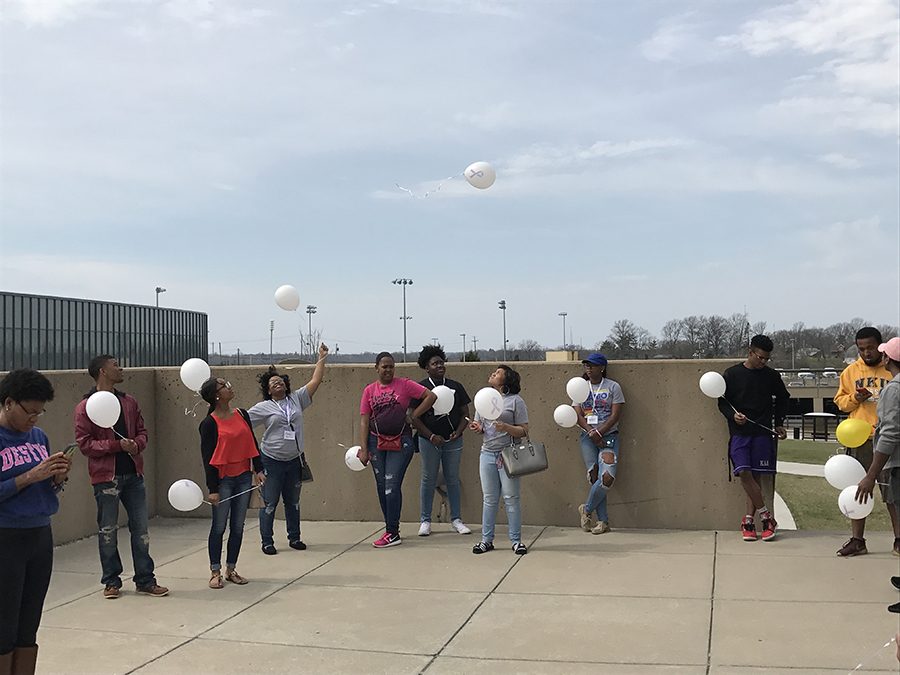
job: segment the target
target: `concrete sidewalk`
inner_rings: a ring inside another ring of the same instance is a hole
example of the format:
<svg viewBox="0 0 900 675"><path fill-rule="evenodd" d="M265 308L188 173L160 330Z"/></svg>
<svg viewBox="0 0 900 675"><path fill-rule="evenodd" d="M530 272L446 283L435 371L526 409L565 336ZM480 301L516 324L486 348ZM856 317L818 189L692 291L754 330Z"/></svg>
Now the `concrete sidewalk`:
<svg viewBox="0 0 900 675"><path fill-rule="evenodd" d="M893 649L880 648L898 631L898 619L885 610L898 597L888 578L900 572L900 559L891 555L887 534L870 537L870 555L842 560L833 554L847 536L842 533L790 532L773 542L743 543L736 532L616 531L597 537L574 528L525 527L530 554L517 558L504 543L505 528L498 528L498 550L477 557L470 552L479 535L459 536L437 522L432 537L418 538L415 524L403 524L404 545L375 551L370 542L382 532L378 523L304 522L305 552L287 548L281 521L276 524L278 556L263 556L252 516L247 523L239 570L251 583L208 590L207 520L158 519L151 521L151 547L160 583L172 588L169 598L137 597L129 580L119 600L102 599L95 538L57 548L54 574L40 634L40 673L429 673L574 673L680 673L847 672L864 660L864 672L898 672ZM120 532L120 550L129 569L127 529Z"/></svg>

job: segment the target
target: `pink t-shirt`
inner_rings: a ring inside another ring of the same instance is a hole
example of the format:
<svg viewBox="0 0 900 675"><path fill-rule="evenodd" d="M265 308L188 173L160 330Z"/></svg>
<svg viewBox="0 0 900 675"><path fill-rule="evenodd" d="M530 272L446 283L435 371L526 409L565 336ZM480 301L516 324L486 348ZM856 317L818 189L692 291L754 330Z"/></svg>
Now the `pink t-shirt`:
<svg viewBox="0 0 900 675"><path fill-rule="evenodd" d="M404 432L406 425L406 415L412 401L423 398L428 389L416 382L407 378L395 377L388 385L384 385L377 381L367 385L362 394L360 405L360 413L370 415L370 431L380 433L384 435L396 435Z"/></svg>

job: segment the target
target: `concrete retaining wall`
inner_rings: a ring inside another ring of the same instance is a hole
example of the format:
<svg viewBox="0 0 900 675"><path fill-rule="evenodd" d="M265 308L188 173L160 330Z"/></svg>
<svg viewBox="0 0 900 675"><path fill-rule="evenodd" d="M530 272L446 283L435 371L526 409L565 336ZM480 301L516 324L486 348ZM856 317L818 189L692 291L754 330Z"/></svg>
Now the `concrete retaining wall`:
<svg viewBox="0 0 900 675"><path fill-rule="evenodd" d="M622 385L627 401L621 425L621 445L619 475L609 500L611 524L620 527L693 529L733 528L743 513L743 493L737 483L729 483L726 454L727 428L714 403L700 392L697 381L706 370L724 370L732 361L614 361L609 374ZM376 520L381 517L371 471L352 473L343 463L344 449L337 444L357 444L359 397L364 386L375 378L375 368L361 365L327 366L325 380L305 418L306 451L316 478L302 489L302 518L310 520ZM549 471L522 479L523 521L528 524L578 525L576 507L585 500L587 484L576 431L560 429L551 418L555 406L566 401L565 382L582 371L579 363L513 363L522 376L524 401L528 404L532 437L546 443L550 457ZM123 388L140 401L151 440L144 459L151 515L178 516L166 499L167 487L176 479L189 478L204 486L197 427L207 408L201 400L194 417L184 412L200 400L181 384L177 368L127 370ZM77 455L54 527L58 543L79 538L96 532L96 511L84 456ZM40 423L58 450L73 438L71 411L93 382L84 372L48 371L57 394ZM462 519L477 526L481 519L481 496L477 465L480 437L467 433L462 462ZM258 400L257 367L219 367L213 372L233 382L237 406L248 407ZM451 363L447 375L463 383L472 397L497 364ZM416 454L404 484L403 522L418 522L420 462ZM295 388L308 381L312 366L285 367ZM413 364L398 364L398 375L420 379L422 372ZM434 509L436 515L441 501L436 499Z"/></svg>

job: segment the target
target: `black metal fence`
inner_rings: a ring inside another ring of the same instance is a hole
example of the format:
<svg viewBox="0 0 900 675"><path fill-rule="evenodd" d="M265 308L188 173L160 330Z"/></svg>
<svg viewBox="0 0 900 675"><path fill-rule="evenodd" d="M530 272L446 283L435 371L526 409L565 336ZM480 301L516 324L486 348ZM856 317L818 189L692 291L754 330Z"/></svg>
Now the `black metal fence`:
<svg viewBox="0 0 900 675"><path fill-rule="evenodd" d="M208 358L208 326L206 314L191 311L88 300L21 294L0 291L0 370L28 367L42 370L75 369L86 368L91 358L97 354L108 353L114 355L122 365L130 367L179 365L191 357Z"/></svg>

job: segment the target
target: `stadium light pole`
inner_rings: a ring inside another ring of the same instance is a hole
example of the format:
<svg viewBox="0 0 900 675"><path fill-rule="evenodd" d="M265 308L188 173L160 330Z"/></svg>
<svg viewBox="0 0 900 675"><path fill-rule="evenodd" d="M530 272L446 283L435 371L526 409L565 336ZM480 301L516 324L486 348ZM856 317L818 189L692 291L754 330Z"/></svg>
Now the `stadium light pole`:
<svg viewBox="0 0 900 675"><path fill-rule="evenodd" d="M407 315L406 304L406 287L413 284L413 280L408 278L397 278L392 281L392 284L401 286L402 290L403 306L403 315L400 317L403 322L403 362L406 362L407 358L407 320L413 318Z"/></svg>
<svg viewBox="0 0 900 675"><path fill-rule="evenodd" d="M310 347L310 358L313 359L314 357L314 349L312 341L311 328L311 315L317 312L317 307L312 305L307 305L306 310L307 315L308 313L308 343Z"/></svg>
<svg viewBox="0 0 900 675"><path fill-rule="evenodd" d="M505 300L500 300L498 303L499 308L502 312L503 320L503 344L502 349L503 359L505 362L507 358L506 351L507 346L506 327L506 312L507 306Z"/></svg>
<svg viewBox="0 0 900 675"><path fill-rule="evenodd" d="M564 350L567 348L566 343L566 320L567 312L560 312L558 315L562 317L562 321L563 339L562 345Z"/></svg>
<svg viewBox="0 0 900 675"><path fill-rule="evenodd" d="M166 289L162 287L158 286L155 288L156 298L156 306L158 309L159 305L159 295L162 293L166 292L167 289Z"/></svg>

